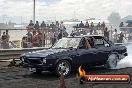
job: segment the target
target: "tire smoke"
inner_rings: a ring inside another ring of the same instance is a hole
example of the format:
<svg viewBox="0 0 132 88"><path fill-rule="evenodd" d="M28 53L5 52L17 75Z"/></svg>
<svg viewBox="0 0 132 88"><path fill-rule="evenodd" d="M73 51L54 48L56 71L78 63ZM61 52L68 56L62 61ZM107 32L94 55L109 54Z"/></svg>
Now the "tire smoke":
<svg viewBox="0 0 132 88"><path fill-rule="evenodd" d="M121 60L117 63L116 69L127 68L128 67L132 67L132 44L130 45L125 46L127 47L128 56Z"/></svg>

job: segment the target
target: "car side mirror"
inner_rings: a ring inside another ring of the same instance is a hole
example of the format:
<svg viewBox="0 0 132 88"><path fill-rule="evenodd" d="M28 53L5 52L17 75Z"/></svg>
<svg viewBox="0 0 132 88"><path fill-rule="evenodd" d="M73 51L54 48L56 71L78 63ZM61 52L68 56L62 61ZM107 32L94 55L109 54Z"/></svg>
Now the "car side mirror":
<svg viewBox="0 0 132 88"><path fill-rule="evenodd" d="M109 47L110 45L109 44L105 44L105 47Z"/></svg>

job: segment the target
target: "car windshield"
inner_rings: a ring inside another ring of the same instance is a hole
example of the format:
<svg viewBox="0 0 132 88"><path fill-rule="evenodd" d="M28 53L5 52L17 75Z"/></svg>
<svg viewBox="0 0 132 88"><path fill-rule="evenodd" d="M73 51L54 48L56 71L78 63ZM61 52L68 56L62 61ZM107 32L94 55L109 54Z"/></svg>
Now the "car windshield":
<svg viewBox="0 0 132 88"><path fill-rule="evenodd" d="M77 48L77 46L78 46L81 39L82 38L63 38L59 40L52 48Z"/></svg>

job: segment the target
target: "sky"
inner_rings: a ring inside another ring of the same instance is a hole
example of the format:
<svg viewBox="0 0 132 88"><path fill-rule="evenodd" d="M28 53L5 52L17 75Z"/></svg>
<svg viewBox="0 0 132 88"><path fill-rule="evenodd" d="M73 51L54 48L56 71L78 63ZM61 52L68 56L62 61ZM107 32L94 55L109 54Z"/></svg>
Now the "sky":
<svg viewBox="0 0 132 88"><path fill-rule="evenodd" d="M107 19L107 18L112 12L116 12L120 13L121 17L126 17L124 16L131 15L132 13L131 7L132 5L132 0L36 0L36 20L40 21L45 20L49 20L47 19L54 20L61 20L74 18L81 19L86 19L90 17L92 18L103 19ZM30 19L32 19L33 13L33 0L0 0L0 22L5 22L10 20L13 22L18 22L16 23L25 22L29 22Z"/></svg>

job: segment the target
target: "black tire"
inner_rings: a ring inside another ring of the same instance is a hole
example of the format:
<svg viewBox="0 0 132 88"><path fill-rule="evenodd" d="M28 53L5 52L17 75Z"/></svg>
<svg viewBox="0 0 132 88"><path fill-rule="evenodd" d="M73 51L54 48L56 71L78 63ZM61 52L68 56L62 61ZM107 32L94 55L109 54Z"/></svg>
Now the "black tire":
<svg viewBox="0 0 132 88"><path fill-rule="evenodd" d="M62 60L58 62L56 66L55 72L57 76L60 76L61 74L62 71L65 78L66 77L70 75L71 71L71 64L66 60Z"/></svg>
<svg viewBox="0 0 132 88"><path fill-rule="evenodd" d="M119 58L118 54L114 53L113 53L109 55L106 63L105 66L107 69L115 69L119 60Z"/></svg>

